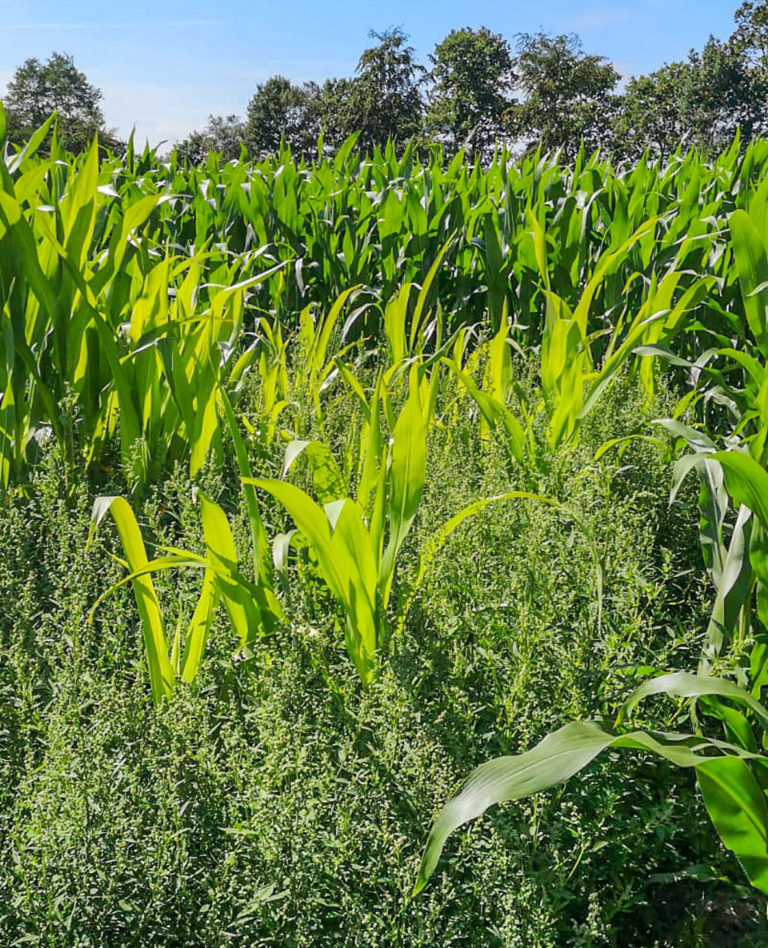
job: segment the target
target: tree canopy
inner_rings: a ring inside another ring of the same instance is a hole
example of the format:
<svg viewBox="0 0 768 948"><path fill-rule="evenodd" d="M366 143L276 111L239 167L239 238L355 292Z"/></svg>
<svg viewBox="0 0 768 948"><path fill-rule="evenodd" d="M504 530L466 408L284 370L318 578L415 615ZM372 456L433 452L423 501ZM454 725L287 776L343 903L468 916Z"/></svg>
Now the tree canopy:
<svg viewBox="0 0 768 948"><path fill-rule="evenodd" d="M283 76L273 76L258 87L248 106L244 132L244 143L252 155L259 156L278 151L283 140L300 152L314 145L319 129L312 120L312 111L307 107L314 91L312 87L296 85Z"/></svg>
<svg viewBox="0 0 768 948"><path fill-rule="evenodd" d="M524 34L519 38L517 55L514 61L516 90L520 93L521 101L510 108L508 115L508 124L515 138L524 140L528 146L540 147L547 151L561 148L567 157L572 157L583 142L588 149L610 146L612 118L614 107L613 93L620 78L615 68L602 56L584 54L580 39L573 34L550 37L542 32L534 35Z"/></svg>
<svg viewBox="0 0 768 948"><path fill-rule="evenodd" d="M503 136L504 116L509 106L514 77L511 49L507 40L485 28L477 30L465 28L452 31L447 38L437 45L430 57L431 62L429 106L425 119L426 128L453 151L463 146L482 152Z"/></svg>
<svg viewBox="0 0 768 948"><path fill-rule="evenodd" d="M685 63L676 63L666 66L646 76L630 79L619 103L614 122L614 146L621 157L636 157L647 150L652 157L665 157L681 143L685 141L689 131L684 104L680 91L689 81L690 67Z"/></svg>
<svg viewBox="0 0 768 948"><path fill-rule="evenodd" d="M233 160L240 157L245 131L244 124L237 115L232 114L225 116L210 116L207 124L201 131L194 131L185 139L176 146L180 154L192 163L198 163L206 158L210 152L220 153L225 160Z"/></svg>
<svg viewBox="0 0 768 948"><path fill-rule="evenodd" d="M356 77L349 86L347 100L343 108L344 122L348 132L356 131L360 133L360 146L367 148L384 145L390 139L396 142L406 141L420 132L422 125L422 105L420 85L427 70L415 60L415 50L408 43L408 35L397 27L381 33L373 31L368 35L378 43L365 50L359 60Z"/></svg>
<svg viewBox="0 0 768 948"><path fill-rule="evenodd" d="M80 152L88 146L97 132L108 147L116 144L115 138L107 128L101 107L102 93L76 67L72 56L54 52L44 64L35 58L27 59L15 72L8 85L4 101L7 118L7 137L16 144L24 141L54 112L58 113L57 127L59 139L63 146L74 152Z"/></svg>

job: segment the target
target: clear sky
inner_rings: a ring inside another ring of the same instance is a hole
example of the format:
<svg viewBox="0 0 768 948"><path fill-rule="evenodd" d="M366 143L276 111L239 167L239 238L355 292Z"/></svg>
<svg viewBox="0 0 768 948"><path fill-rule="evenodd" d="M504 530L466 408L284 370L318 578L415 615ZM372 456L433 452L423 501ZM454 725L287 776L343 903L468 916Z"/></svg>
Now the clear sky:
<svg viewBox="0 0 768 948"><path fill-rule="evenodd" d="M725 39L733 29L733 14L741 0L501 0L409 0L218 0L190 0L175 4L146 0L110 5L92 0L0 0L0 91L18 65L30 56L45 59L53 51L72 54L78 67L103 91L106 121L125 136L134 124L139 138L177 140L193 128L203 126L209 114L242 114L257 84L277 72L299 82L352 74L361 51L368 45L367 31L403 27L422 60L452 28L486 26L513 41L517 32L578 32L587 51L610 57L624 77L651 70L701 47L711 33Z"/></svg>

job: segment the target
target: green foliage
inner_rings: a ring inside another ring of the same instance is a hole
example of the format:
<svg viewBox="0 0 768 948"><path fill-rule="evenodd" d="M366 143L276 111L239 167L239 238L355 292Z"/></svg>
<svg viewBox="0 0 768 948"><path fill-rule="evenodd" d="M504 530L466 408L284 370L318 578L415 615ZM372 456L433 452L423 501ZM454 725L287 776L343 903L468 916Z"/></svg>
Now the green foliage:
<svg viewBox="0 0 768 948"><path fill-rule="evenodd" d="M359 146L369 151L377 146L384 147L389 142L405 142L420 133L422 106L419 85L426 70L416 62L414 49L408 45L408 36L398 27L381 33L371 32L369 37L378 41L377 45L364 51L359 60L356 77L350 85L344 106L344 121L349 133L359 132Z"/></svg>
<svg viewBox="0 0 768 948"><path fill-rule="evenodd" d="M630 80L623 97L617 102L618 111L615 123L615 148L618 154L635 159L647 150L654 156L668 157L678 148L681 141L694 145L711 156L726 146L739 131L747 141L763 132L768 75L751 65L746 47L732 37L727 43L711 38L700 53L693 51L686 62L672 63L649 75Z"/></svg>
<svg viewBox="0 0 768 948"><path fill-rule="evenodd" d="M320 488L325 502L322 507L301 490L282 481L251 479L246 480L271 494L288 512L316 555L321 572L331 592L342 604L346 619L346 648L363 682L368 683L372 678L384 641L386 609L390 599L398 555L417 513L423 489L426 470L426 433L418 386L412 381L409 396L394 426L390 446L383 441L381 429L381 383L377 384L369 409L368 435L363 449L365 458L356 501L348 497L337 497L338 489L331 485L329 494ZM333 471L333 460L319 443L299 444L309 457L316 483L327 483L329 467ZM336 474L332 480L343 485L340 475Z"/></svg>
<svg viewBox="0 0 768 948"><path fill-rule="evenodd" d="M249 152L256 157L263 157L278 153L283 141L299 154L309 149L316 140L319 129L313 124L308 105L311 93L308 87L295 85L283 76L274 76L259 85L248 105L246 119L243 130L243 140Z"/></svg>
<svg viewBox="0 0 768 948"><path fill-rule="evenodd" d="M741 746L690 734L657 734L650 732L621 730L613 732L594 722L574 722L545 737L535 748L517 756L496 759L476 769L457 796L441 811L430 833L416 885L416 893L423 889L433 872L448 835L464 823L481 815L489 806L534 794L569 779L608 749L629 749L651 752L679 767L694 769L707 810L722 841L737 856L751 884L768 895L768 806L760 783L768 758L756 754L749 739ZM728 681L678 673L654 679L639 688L619 715L621 721L645 695L664 693L677 697L695 698L706 696L731 699L754 712L764 730L768 721L768 711L745 691ZM716 702L714 717L743 719L741 714Z"/></svg>
<svg viewBox="0 0 768 948"><path fill-rule="evenodd" d="M578 455L560 471L572 506L592 538L568 514L532 501L496 504L461 524L434 559L381 674L364 689L340 645L337 622L323 583L301 554L288 562L292 608L287 623L233 664L234 639L223 609L215 618L195 681L177 686L172 700L153 708L138 615L129 588L120 587L86 620L96 598L125 575L107 551L122 555L118 537L102 525L85 554L91 499L83 482L68 494L56 445L47 447L29 497L5 500L0 535L0 626L2 633L0 747L0 936L8 942L24 938L108 948L154 941L203 946L233 944L428 946L448 939L471 946L589 944L590 931L617 943L694 945L694 926L716 888L704 882L652 882L650 873L671 874L702 863L715 878L723 865L704 834L691 832L703 814L681 783L634 760L573 785L561 800L501 816L454 851L455 869L413 903L409 901L423 827L473 762L540 735L561 715L599 713L641 665L685 662L692 645L675 631L678 621L704 606L686 542L694 497L670 512L666 503L667 467L650 447L640 444L602 471L587 464L605 433L630 431L642 412L642 398L628 378L583 431ZM433 428L423 500L397 565L404 584L434 530L474 497L496 495L508 482L501 452L478 441L476 420L466 414L455 429ZM199 504L193 502L186 472L182 469L135 505L150 559L161 548L204 550ZM199 599L201 573L193 569L152 574L163 614L188 623ZM242 565L251 545L246 512L232 513L237 473L224 471L232 489L223 498ZM326 411L326 432L336 456L342 456L350 403L340 400ZM604 562L605 601L601 626L596 617L590 542L597 544ZM251 462L281 470L281 445L262 458L257 441L246 440ZM278 504L264 504L261 512L271 536L281 522ZM222 487L207 473L206 494L219 497ZM609 831L616 846L601 846Z"/></svg>
<svg viewBox="0 0 768 948"><path fill-rule="evenodd" d="M550 36L541 34L520 36L514 64L516 89L521 93L521 101L510 108L506 118L512 137L525 139L531 147L547 151L562 149L569 159L573 159L582 145L589 151L601 148L607 152L611 151L611 118L615 106L613 93L620 77L615 68L604 57L584 54L580 40L574 35Z"/></svg>
<svg viewBox="0 0 768 948"><path fill-rule="evenodd" d="M513 69L510 46L505 39L485 28L477 30L467 28L453 31L436 46L430 58L432 64L429 106L425 119L427 129L440 140L444 139L449 152L454 153L465 146L470 153L477 151L481 155L500 138L505 111L508 107L513 78Z"/></svg>
<svg viewBox="0 0 768 948"><path fill-rule="evenodd" d="M629 80L615 122L615 141L620 144L620 154L636 158L646 152L655 158L668 158L685 138L688 128L685 104L680 94L689 77L690 67L685 63L675 63L666 65L650 74Z"/></svg>
<svg viewBox="0 0 768 948"><path fill-rule="evenodd" d="M763 700L767 675L768 385L766 321L768 144L735 142L710 164L695 152L619 168L579 150L572 165L534 153L516 165L502 152L487 164L389 144L362 161L353 135L332 159L313 141L312 159L288 152L253 163L209 155L202 166L129 148L124 159L39 153L50 124L0 162L0 703L0 941L88 946L119 944L472 945L702 945L730 898L751 918L760 902L743 881L764 889ZM408 900L427 823L471 767L499 754L508 760L439 821L424 874L460 817L573 776L566 789L490 816L491 828L450 840L453 865L415 903ZM648 750L697 772L698 785L628 754L619 772L607 755L578 776L599 751ZM635 728L605 723L637 685L643 717ZM518 749L535 745L539 766L521 776ZM565 770L541 755L555 743L573 756ZM97 520L109 512L118 530L88 529L94 499ZM660 898L663 885L673 909L649 914ZM563 720L590 721L546 738Z"/></svg>
<svg viewBox="0 0 768 948"><path fill-rule="evenodd" d="M7 134L10 141L19 145L24 144L52 113L57 112L57 141L69 151L77 153L87 150L96 134L100 135L104 143L113 147L117 144L113 136L107 131L101 105L102 93L88 81L87 77L75 67L73 56L54 52L44 64L32 57L17 68L9 82L4 100L8 123Z"/></svg>
<svg viewBox="0 0 768 948"><path fill-rule="evenodd" d="M763 207L757 200L748 212L736 210L729 219L734 268L741 292L743 311L735 346L710 350L713 365L691 375L692 390L682 400L676 414L696 397L706 401L715 391L728 406L732 428L725 440L728 450L717 450L713 438L673 418L660 422L694 452L677 463L673 498L686 474L695 467L700 472L700 534L703 553L716 593L697 676L681 673L657 677L640 686L621 709L613 729L599 722L574 722L549 735L531 751L483 764L472 774L461 792L442 809L430 833L415 890L422 890L434 870L448 835L496 803L522 798L567 780L607 749L624 748L651 751L677 766L694 768L706 810L723 844L736 855L751 885L768 895L768 808L765 797L765 770L768 760L760 751L768 747L768 712L760 701L768 680L766 673L768 614L765 607L767 582L765 538L768 534L768 474L765 469L768 416L765 409L767 340L766 335L765 277L768 267L765 239L753 219L762 219ZM622 726L642 698L659 694L688 699L695 733L630 731ZM713 667L731 652L730 670L747 688L713 675ZM700 722L708 717L723 726L725 740L712 738ZM730 505L735 515L729 541L724 530ZM668 353L670 360L684 366L687 362ZM709 420L709 429L719 435L718 425ZM721 368L721 358L734 360ZM647 355L654 347L641 348Z"/></svg>
<svg viewBox="0 0 768 948"><path fill-rule="evenodd" d="M604 313L622 330L655 302L674 313L639 341L665 346L689 314L727 336L739 302L729 266L723 222L733 206L746 207L758 190L765 148L756 142L741 161L733 150L713 170L692 155L670 168L652 167L614 171L597 157L572 169L533 157L512 171L503 155L485 172L433 156L422 165L409 148L400 158L391 150L365 165L353 154L354 138L333 161L322 161L314 173L287 155L255 165L209 163L204 170L160 163L154 153L101 162L94 146L78 160L42 159L35 153L48 131L43 127L21 154L6 158L0 195L1 278L8 329L0 342L2 484L23 483L41 440L51 434L67 446L71 465L82 455L96 469L115 430L120 432L122 464L134 485L147 484L168 461L187 460L194 475L210 455L221 459L221 391L237 404L239 387L248 370L256 367L265 381L265 441L274 438L281 413L292 413L285 395L285 341L281 327L310 320L320 327L342 297L350 308L344 336L348 343L372 333L379 313L385 325L405 325L406 351L432 357L454 332L489 317L496 332L506 311L511 345L539 345L548 336L555 293L565 321L593 279L576 345L594 337L595 359L606 349ZM242 332L258 330L254 347L238 347ZM595 187L593 200L580 204L583 189ZM69 404L78 418L74 430L65 409ZM166 245L189 250L165 256ZM618 253L634 233L638 240Z"/></svg>
<svg viewBox="0 0 768 948"><path fill-rule="evenodd" d="M737 28L734 35L735 41L746 50L759 67L765 70L768 65L768 6L764 0L746 0L738 8L734 15Z"/></svg>
<svg viewBox="0 0 768 948"><path fill-rule="evenodd" d="M191 163L197 164L205 160L210 152L220 153L225 160L235 160L241 157L241 150L245 136L245 125L235 114L224 116L210 115L207 125L200 131L194 131L176 146L179 155Z"/></svg>

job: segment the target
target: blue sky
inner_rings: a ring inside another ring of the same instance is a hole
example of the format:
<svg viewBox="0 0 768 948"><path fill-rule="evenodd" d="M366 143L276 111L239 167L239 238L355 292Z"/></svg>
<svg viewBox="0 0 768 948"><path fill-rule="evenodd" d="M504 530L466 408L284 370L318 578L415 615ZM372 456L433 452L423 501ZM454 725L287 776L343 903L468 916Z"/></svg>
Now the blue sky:
<svg viewBox="0 0 768 948"><path fill-rule="evenodd" d="M403 26L422 59L452 28L487 26L513 40L517 32L578 32L587 51L610 57L624 77L652 70L702 45L710 34L723 38L731 33L738 0L539 0L486 0L469 4L464 0L433 2L394 0L221 0L217 5L201 0L173 4L140 0L108 8L90 0L0 0L0 91L21 62L32 55L44 60L53 50L73 54L77 65L103 92L106 121L124 135L135 125L140 138L177 140L193 128L203 126L209 113L242 113L257 84L277 72L298 81L352 74L369 30Z"/></svg>

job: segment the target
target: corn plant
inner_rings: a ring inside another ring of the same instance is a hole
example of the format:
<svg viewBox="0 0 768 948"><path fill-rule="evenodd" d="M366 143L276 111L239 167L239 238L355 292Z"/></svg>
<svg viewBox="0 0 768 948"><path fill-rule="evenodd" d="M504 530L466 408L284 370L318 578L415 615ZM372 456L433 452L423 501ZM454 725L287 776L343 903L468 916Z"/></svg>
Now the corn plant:
<svg viewBox="0 0 768 948"><path fill-rule="evenodd" d="M153 217L172 196L161 193L142 195L122 205L109 171L100 166L97 142L71 166L56 157L34 164L34 151L41 137L35 135L26 150L0 168L0 317L3 327L0 344L0 484L23 480L34 444L51 434L63 443L73 464L74 441L63 406L74 413L86 462L98 459L104 444L119 430L123 464L140 483L154 478L163 463L188 457L193 475L219 442L215 392L221 381L230 382L240 360L231 358L240 340L246 295L278 274L274 267L262 270L262 256L250 252L234 260L206 247L193 254L176 255L153 245Z"/></svg>
<svg viewBox="0 0 768 948"><path fill-rule="evenodd" d="M282 611L271 590L269 578L257 571L255 583L250 582L241 574L233 536L226 515L221 507L198 491L206 555L172 548L163 548L164 556L148 559L140 528L130 505L122 497L99 497L94 503L91 536L108 512L112 516L126 557L123 563L129 574L101 595L92 609L91 618L102 601L128 581L132 584L140 619L153 697L156 704L172 694L177 679L191 683L199 670L217 604L221 602L225 607L239 650L245 649L282 618ZM151 577L152 572L185 567L199 569L203 575L201 592L192 617L183 636L180 619L170 642L164 617Z"/></svg>
<svg viewBox="0 0 768 948"><path fill-rule="evenodd" d="M380 417L381 385L379 381L371 404L364 459L356 499L341 497L317 504L306 492L282 480L245 478L245 484L256 486L272 495L287 511L310 544L328 588L342 606L345 617L345 638L347 651L364 683L371 681L383 642L385 613L391 594L398 554L416 516L423 490L426 466L426 433L418 390L414 385L395 423L390 445L384 442ZM328 461L328 452L306 443L299 448L315 459L316 484L322 497L338 492L339 488L328 482L328 472L335 474L335 466Z"/></svg>
<svg viewBox="0 0 768 948"><path fill-rule="evenodd" d="M292 518L301 536L309 544L328 589L341 605L345 618L345 645L362 681L368 684L376 672L390 625L387 620L399 552L417 514L425 481L427 431L433 408L433 396L439 360L433 375L416 363L410 366L406 402L396 416L385 378L394 379L393 367L379 373L373 395L368 400L360 382L347 366L338 365L364 412L357 450L352 449L344 472L325 443L296 439L287 445L283 470L284 479L300 456L307 459L317 500L287 481L244 477L244 484L256 486L272 495ZM394 634L401 635L408 614L429 569L448 539L465 521L493 504L527 499L559 507L553 499L531 491L517 490L472 502L455 514L428 539L420 553L416 574L408 581L408 590L392 617ZM279 536L275 542L275 555L283 571L287 550L297 531ZM346 495L349 474L357 485L354 498ZM387 418L392 430L391 440L386 443L382 429Z"/></svg>
<svg viewBox="0 0 768 948"><path fill-rule="evenodd" d="M546 443L552 452L578 442L579 430L621 368L636 355L642 356L639 372L650 398L653 387L653 360L659 340L669 341L679 333L687 315L699 305L712 285L708 279L694 282L675 303L673 297L682 275L670 271L659 284L652 279L644 301L628 325L620 319L612 329L587 333L590 305L602 281L621 258L648 231L645 226L605 259L585 290L575 310L553 292L547 291L546 318L539 358L539 390L530 397L515 383L509 323L505 312L495 335L477 350L472 362L486 361L482 381L456 358L445 357L445 364L477 406L480 417L479 437L485 441L493 432L507 450L511 459L535 481L545 472L536 421L542 414L546 420ZM512 391L517 397L518 415L507 404Z"/></svg>
<svg viewBox="0 0 768 948"><path fill-rule="evenodd" d="M645 346L640 371L646 386L652 385L653 355L667 348L672 357L695 362L709 344L725 349L736 338L755 337L755 317L764 290L748 303L746 322L740 310L740 266L728 243L749 225L760 235L766 204L766 143L731 149L710 166L692 152L662 164L615 169L595 156L580 155L572 168L539 154L512 164L502 152L486 170L458 159L445 164L437 150L421 163L412 150L398 158L390 149L362 161L350 139L333 160L306 164L287 153L259 163L207 161L196 168L130 148L125 159L100 155L96 145L79 159L65 154L54 142L50 156L42 160L36 151L51 129L47 122L22 150L0 154L0 486L26 482L40 443L54 436L75 463L78 451L97 467L114 436L119 437L122 462L133 482L152 481L167 461L188 460L193 472L221 448L214 390L236 388L246 332L258 331L261 341L253 355L263 382L264 415L256 425L267 451L284 419L295 431L298 416L279 418L294 400L320 398L312 373L328 381L337 352L325 351L336 317L311 316L354 288L354 309L346 318L347 335L392 368L409 359L430 357L472 325L490 340L506 325L509 344L542 349L542 399L550 441L557 445L574 437L589 401L591 373L614 344L622 345L639 311L657 298L637 345ZM508 415L498 409L499 389L475 377L474 386L485 394L481 432L492 422L517 452L532 450ZM311 364L288 398L285 347L295 326ZM528 418L517 418L527 439Z"/></svg>
<svg viewBox="0 0 768 948"><path fill-rule="evenodd" d="M623 706L614 727L590 721L569 723L523 754L496 759L478 767L467 780L460 793L443 808L432 827L420 867L415 892L421 891L433 874L448 836L458 827L478 817L494 804L517 800L562 783L589 765L601 753L608 750L637 750L654 754L675 766L692 769L712 824L725 846L737 856L751 885L768 895L768 808L764 788L768 757L759 753L760 741L753 733L756 727L763 741L768 741L768 711L747 691L729 680L678 673L654 678L637 689ZM697 701L699 711L723 724L732 736L730 742L691 733L663 733L625 727L624 723L642 698L660 694Z"/></svg>

